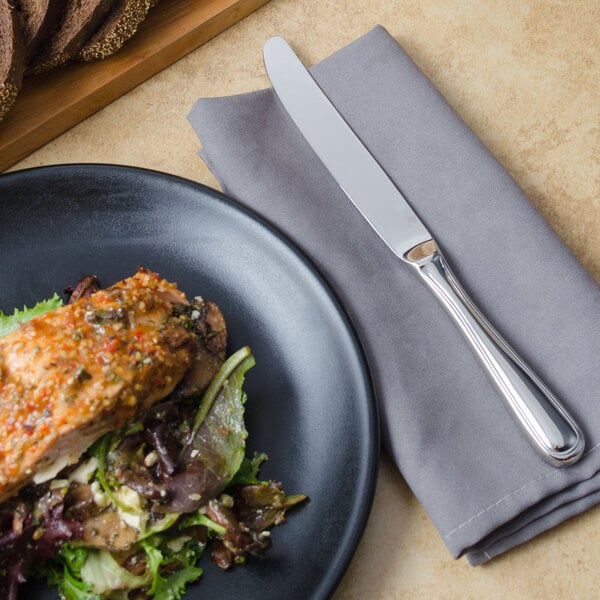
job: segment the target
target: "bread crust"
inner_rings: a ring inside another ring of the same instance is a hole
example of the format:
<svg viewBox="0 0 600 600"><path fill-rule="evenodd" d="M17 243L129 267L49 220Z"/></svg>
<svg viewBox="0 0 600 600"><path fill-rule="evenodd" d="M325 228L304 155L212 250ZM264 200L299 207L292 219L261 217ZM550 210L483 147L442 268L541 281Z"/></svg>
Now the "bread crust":
<svg viewBox="0 0 600 600"><path fill-rule="evenodd" d="M78 54L78 58L83 61L91 61L108 57L118 51L123 45L128 40L136 33L139 26L145 19L151 7L156 4L158 0L119 0L101 27L84 46Z"/></svg>
<svg viewBox="0 0 600 600"><path fill-rule="evenodd" d="M16 9L9 0L0 0L0 121L6 115L12 106L21 88L25 64L25 51L22 24Z"/></svg>

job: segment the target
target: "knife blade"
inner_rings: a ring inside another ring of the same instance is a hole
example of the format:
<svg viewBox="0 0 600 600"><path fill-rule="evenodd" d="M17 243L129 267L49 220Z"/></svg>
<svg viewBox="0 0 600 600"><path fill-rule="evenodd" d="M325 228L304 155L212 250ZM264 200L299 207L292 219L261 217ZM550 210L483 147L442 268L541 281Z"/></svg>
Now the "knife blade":
<svg viewBox="0 0 600 600"><path fill-rule="evenodd" d="M584 436L579 426L560 401L490 323L470 298L452 271L438 244L409 203L337 110L284 39L278 36L268 40L264 47L264 63L274 90L286 111L308 143L350 200L393 253L416 273L436 297L457 326L504 401L506 407L533 447L544 460L557 468L573 464L582 456L585 446Z"/></svg>

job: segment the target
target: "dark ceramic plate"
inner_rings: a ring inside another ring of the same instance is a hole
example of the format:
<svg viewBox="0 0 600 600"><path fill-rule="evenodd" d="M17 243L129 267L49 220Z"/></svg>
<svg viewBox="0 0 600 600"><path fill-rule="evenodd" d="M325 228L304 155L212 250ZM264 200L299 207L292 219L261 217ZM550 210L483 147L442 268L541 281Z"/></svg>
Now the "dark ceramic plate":
<svg viewBox="0 0 600 600"><path fill-rule="evenodd" d="M362 534L373 496L378 456L378 432L375 406L365 360L344 311L316 270L290 243L261 220L214 190L163 173L104 165L69 165L27 170L0 176L0 310L31 304L77 281L82 275L95 274L107 285L134 273L140 264L177 283L189 296L198 295L218 302L228 321L231 352L244 344L252 346L258 364L247 376L249 449L265 451L271 459L261 468L261 477L282 480L288 493L307 492L311 501L290 514L286 523L273 531L274 548L262 559L253 559L229 572L223 572L203 557L204 577L190 588L185 598L305 600L330 597L342 576ZM30 585L23 597L42 600L56 595L40 585Z"/></svg>

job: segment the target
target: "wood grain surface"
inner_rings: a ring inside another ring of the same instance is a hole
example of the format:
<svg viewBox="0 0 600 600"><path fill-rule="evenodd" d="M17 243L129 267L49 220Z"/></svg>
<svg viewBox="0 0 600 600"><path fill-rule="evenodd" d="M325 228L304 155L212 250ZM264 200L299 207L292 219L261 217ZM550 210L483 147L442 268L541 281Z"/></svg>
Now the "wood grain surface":
<svg viewBox="0 0 600 600"><path fill-rule="evenodd" d="M4 170L54 138L190 52L268 2L268 0L163 0L149 15L135 36L113 57L91 63L75 63L40 75L27 78L16 102L7 116L0 124L0 170Z"/></svg>

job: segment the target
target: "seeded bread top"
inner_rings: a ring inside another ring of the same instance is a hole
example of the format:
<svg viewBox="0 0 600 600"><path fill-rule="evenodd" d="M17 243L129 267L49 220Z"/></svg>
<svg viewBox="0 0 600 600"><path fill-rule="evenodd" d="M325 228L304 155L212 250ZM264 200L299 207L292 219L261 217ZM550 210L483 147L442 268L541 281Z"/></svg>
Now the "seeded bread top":
<svg viewBox="0 0 600 600"><path fill-rule="evenodd" d="M85 61L107 58L121 48L123 44L135 34L140 24L146 17L151 7L155 4L157 0L119 0L101 27L84 46L78 54L78 58Z"/></svg>

